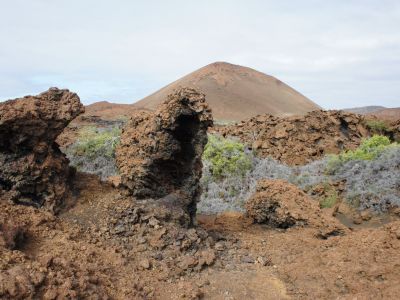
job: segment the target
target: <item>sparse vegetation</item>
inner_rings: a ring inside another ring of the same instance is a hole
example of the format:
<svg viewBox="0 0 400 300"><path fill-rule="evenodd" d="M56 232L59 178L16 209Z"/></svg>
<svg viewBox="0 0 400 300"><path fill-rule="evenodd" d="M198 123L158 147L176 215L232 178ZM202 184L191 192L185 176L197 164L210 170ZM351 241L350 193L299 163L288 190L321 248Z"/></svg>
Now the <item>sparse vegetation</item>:
<svg viewBox="0 0 400 300"><path fill-rule="evenodd" d="M80 130L77 141L66 149L66 153L72 165L74 166L80 171L91 173L98 175L103 179L116 174L117 170L115 164L115 149L120 140L121 129L117 126L108 128L99 128L92 126L87 126Z"/></svg>
<svg viewBox="0 0 400 300"><path fill-rule="evenodd" d="M380 120L367 120L365 123L366 125L372 132L382 134L388 131L389 129L387 125L384 121Z"/></svg>
<svg viewBox="0 0 400 300"><path fill-rule="evenodd" d="M320 199L320 207L323 208L331 208L338 202L339 196L337 190L331 186L327 183L324 183L324 191L326 196Z"/></svg>
<svg viewBox="0 0 400 300"><path fill-rule="evenodd" d="M114 157L115 151L115 147L119 142L121 131L118 127L112 127L111 129L105 128L97 128L93 126L89 126L81 129L79 133L79 137L76 143L72 146L72 150L75 155L81 156L85 156L91 159L93 159L98 156Z"/></svg>
<svg viewBox="0 0 400 300"><path fill-rule="evenodd" d="M271 158L261 159L248 154L252 161L252 167L243 177L233 173L217 181L210 174L210 168L208 160L204 161L202 184L204 193L198 206L200 213L216 213L229 210L243 211L243 206L247 199L254 193L257 182L261 179L284 179L296 185L305 190L322 183L329 182L345 181L344 192L342 196L348 203L360 209L369 209L379 212L384 211L393 206L400 206L400 146L389 141L386 137L375 136L364 141L358 149L345 152L335 157L336 163L332 169L332 156L319 160L303 166L290 167ZM334 190L328 192L326 197L319 202L321 207L333 207L338 199L338 192ZM330 172L325 171L330 168Z"/></svg>
<svg viewBox="0 0 400 300"><path fill-rule="evenodd" d="M224 126L231 125L235 124L235 121L230 120L226 120L220 119L218 120L214 120L214 126Z"/></svg>
<svg viewBox="0 0 400 300"><path fill-rule="evenodd" d="M203 160L209 162L206 166L209 166L211 175L218 180L234 175L243 177L252 167L252 161L250 155L246 151L245 146L240 142L230 139L226 139L220 136L214 135L209 135L208 139L209 139L203 154Z"/></svg>
<svg viewBox="0 0 400 300"><path fill-rule="evenodd" d="M376 158L380 154L388 147L397 145L391 143L388 137L379 135L374 135L373 137L363 140L361 144L357 149L345 151L338 155L330 155L328 161L326 171L330 174L334 174L337 169L346 162L356 160L371 160Z"/></svg>

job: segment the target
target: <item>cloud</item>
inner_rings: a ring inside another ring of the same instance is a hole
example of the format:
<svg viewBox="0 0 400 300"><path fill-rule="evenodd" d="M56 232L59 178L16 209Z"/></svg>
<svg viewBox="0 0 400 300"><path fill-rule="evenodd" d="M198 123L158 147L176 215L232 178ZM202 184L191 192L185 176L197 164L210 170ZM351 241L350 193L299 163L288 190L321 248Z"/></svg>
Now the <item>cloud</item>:
<svg viewBox="0 0 400 300"><path fill-rule="evenodd" d="M92 0L80 1L42 0L30 1L14 0L0 3L0 100L38 92L54 85L69 88L79 93L85 103L103 100L131 103L153 92L164 85L198 68L215 61L226 61L251 67L279 78L321 105L328 108L377 104L389 106L399 106L400 82L400 5L398 1L347 0L329 1L248 1L244 2L222 1L164 1Z"/></svg>

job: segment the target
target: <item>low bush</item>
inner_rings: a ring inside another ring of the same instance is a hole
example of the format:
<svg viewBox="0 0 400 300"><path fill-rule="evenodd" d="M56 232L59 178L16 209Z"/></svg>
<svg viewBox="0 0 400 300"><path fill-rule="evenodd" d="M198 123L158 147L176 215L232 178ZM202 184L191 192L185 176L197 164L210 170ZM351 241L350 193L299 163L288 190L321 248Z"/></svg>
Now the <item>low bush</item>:
<svg viewBox="0 0 400 300"><path fill-rule="evenodd" d="M324 193L326 196L319 199L321 209L322 208L331 208L338 202L339 196L337 190L330 185L326 183L323 184L324 188Z"/></svg>
<svg viewBox="0 0 400 300"><path fill-rule="evenodd" d="M326 170L328 174L334 174L338 168L343 165L343 163L354 160L371 160L375 158L389 147L396 145L391 143L388 137L379 135L374 135L373 137L363 140L361 144L357 149L345 151L338 155L330 155L328 161L327 168Z"/></svg>
<svg viewBox="0 0 400 300"><path fill-rule="evenodd" d="M384 121L380 120L367 120L365 123L366 126L373 132L382 134L389 130L388 126L387 125Z"/></svg>
<svg viewBox="0 0 400 300"><path fill-rule="evenodd" d="M202 159L207 162L206 165L210 168L210 172L213 177L218 180L233 175L244 176L252 167L252 161L250 155L246 151L245 146L240 142L230 139L226 139L220 136L214 135L209 135L207 144L204 151Z"/></svg>
<svg viewBox="0 0 400 300"><path fill-rule="evenodd" d="M103 180L110 176L117 175L117 169L115 163L115 149L120 140L121 129L117 126L111 127L105 127L99 128L91 126L80 129L77 141L65 150L66 153L71 165L76 167L80 171L95 174L101 177Z"/></svg>
<svg viewBox="0 0 400 300"><path fill-rule="evenodd" d="M85 156L91 159L100 156L110 157L114 157L115 153L115 149L119 142L120 138L121 131L118 127L106 128L97 128L93 126L89 126L80 130L77 142L73 145L71 150L78 156Z"/></svg>

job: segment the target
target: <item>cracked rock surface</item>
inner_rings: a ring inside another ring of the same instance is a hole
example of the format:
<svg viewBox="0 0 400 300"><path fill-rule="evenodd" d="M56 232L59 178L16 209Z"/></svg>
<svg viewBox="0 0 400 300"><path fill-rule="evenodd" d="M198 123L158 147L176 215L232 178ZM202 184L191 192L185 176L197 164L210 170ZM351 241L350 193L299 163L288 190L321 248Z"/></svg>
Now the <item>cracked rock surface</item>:
<svg viewBox="0 0 400 300"><path fill-rule="evenodd" d="M267 224L273 227L286 229L293 226L308 226L317 229L317 236L324 239L330 236L341 235L346 232L346 228L336 219L320 208L318 202L312 199L296 186L284 180L273 180L265 179L258 182L256 191L251 198L247 201L246 206L247 213L255 222Z"/></svg>
<svg viewBox="0 0 400 300"><path fill-rule="evenodd" d="M52 88L36 96L29 96L0 103L0 166L0 195L2 199L10 200L16 203L31 205L38 207L44 207L50 211L57 212L62 204L68 189L67 182L71 172L68 164L68 160L55 142L56 138L75 117L84 112L84 108L76 94L66 90Z"/></svg>
<svg viewBox="0 0 400 300"><path fill-rule="evenodd" d="M122 184L134 196L138 198L148 198L159 199L167 205L184 209L191 217L195 214L196 204L200 195L199 180L201 176L202 168L201 156L207 141L207 128L212 125L212 116L204 95L191 88L182 88L169 95L165 101L160 105L154 113L138 112L133 115L123 130L121 137L121 142L116 152L116 160L120 171Z"/></svg>

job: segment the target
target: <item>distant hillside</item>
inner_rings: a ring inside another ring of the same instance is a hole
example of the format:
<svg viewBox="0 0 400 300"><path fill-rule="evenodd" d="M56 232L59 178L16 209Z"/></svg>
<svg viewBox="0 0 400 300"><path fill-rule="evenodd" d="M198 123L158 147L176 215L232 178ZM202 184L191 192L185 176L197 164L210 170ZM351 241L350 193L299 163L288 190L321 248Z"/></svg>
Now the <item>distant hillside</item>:
<svg viewBox="0 0 400 300"><path fill-rule="evenodd" d="M388 108L381 106L364 106L366 107L361 107L346 109L342 109L345 111L361 114L369 116L374 116L380 119L386 120L391 122L394 121L400 120L400 107L396 108Z"/></svg>
<svg viewBox="0 0 400 300"><path fill-rule="evenodd" d="M358 114L366 114L376 112L380 110L382 110L386 108L387 107L379 106L365 106L363 107L359 107L343 109L341 110L346 111Z"/></svg>
<svg viewBox="0 0 400 300"><path fill-rule="evenodd" d="M387 120L393 122L399 120L400 120L400 108L386 108L372 113L368 113L368 115L373 115L381 119Z"/></svg>
<svg viewBox="0 0 400 300"><path fill-rule="evenodd" d="M120 117L128 116L133 111L137 109L134 105L130 104L122 104L112 103L105 101L100 101L102 102L97 102L89 105L85 107L85 111L84 116L88 117L89 116L97 116L103 119L110 119L114 120Z"/></svg>
<svg viewBox="0 0 400 300"><path fill-rule="evenodd" d="M206 66L183 77L134 104L140 108L154 109L161 102L176 88L185 86L197 88L206 95L206 98L213 111L214 118L218 120L240 120L264 113L281 116L303 114L320 108L319 106L295 90L279 80L273 77L249 68L222 62L218 62Z"/></svg>

